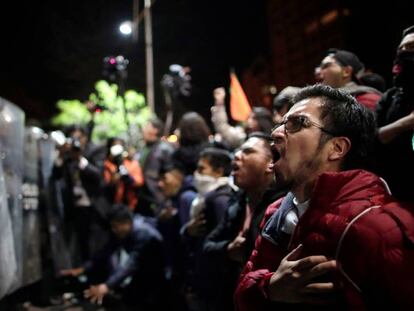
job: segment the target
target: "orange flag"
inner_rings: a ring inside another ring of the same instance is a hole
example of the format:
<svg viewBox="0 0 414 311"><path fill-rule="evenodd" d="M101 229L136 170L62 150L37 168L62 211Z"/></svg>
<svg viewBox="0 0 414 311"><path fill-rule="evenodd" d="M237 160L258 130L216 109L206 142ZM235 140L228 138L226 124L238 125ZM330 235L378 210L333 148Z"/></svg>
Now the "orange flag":
<svg viewBox="0 0 414 311"><path fill-rule="evenodd" d="M251 111L251 108L245 94L237 77L235 73L231 73L230 76L230 113L233 120L238 121L246 121Z"/></svg>

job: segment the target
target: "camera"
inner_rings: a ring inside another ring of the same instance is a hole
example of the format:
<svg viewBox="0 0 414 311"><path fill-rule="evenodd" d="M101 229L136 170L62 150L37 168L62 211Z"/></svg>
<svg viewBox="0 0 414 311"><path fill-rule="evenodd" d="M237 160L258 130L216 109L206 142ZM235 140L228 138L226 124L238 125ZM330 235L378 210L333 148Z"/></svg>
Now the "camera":
<svg viewBox="0 0 414 311"><path fill-rule="evenodd" d="M124 57L125 56L119 55L117 56L108 56L103 59L103 75L111 80L115 81L117 77L122 76L126 77L126 70L129 63L129 60Z"/></svg>
<svg viewBox="0 0 414 311"><path fill-rule="evenodd" d="M69 148L73 151L81 151L81 143L79 139L77 138L67 138L66 143L71 147Z"/></svg>
<svg viewBox="0 0 414 311"><path fill-rule="evenodd" d="M129 179L129 173L127 169L124 165L119 165L118 170L119 173L121 177L121 179Z"/></svg>
<svg viewBox="0 0 414 311"><path fill-rule="evenodd" d="M176 97L181 96L187 97L191 95L191 76L189 75L190 69L189 67L184 67L178 64L173 64L169 66L169 73L164 75L161 81L161 85L166 89L170 91L172 97Z"/></svg>

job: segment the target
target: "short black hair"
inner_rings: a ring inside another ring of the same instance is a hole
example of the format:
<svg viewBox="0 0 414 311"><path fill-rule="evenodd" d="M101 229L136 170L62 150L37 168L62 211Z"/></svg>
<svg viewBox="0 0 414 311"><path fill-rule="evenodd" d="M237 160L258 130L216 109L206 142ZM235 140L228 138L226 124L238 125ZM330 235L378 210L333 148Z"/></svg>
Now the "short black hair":
<svg viewBox="0 0 414 311"><path fill-rule="evenodd" d="M179 138L179 142L181 146L195 145L203 143L208 142L209 136L211 133L210 129L205 120L199 113L192 111L193 112L188 112L183 115L179 121L178 126L180 133Z"/></svg>
<svg viewBox="0 0 414 311"><path fill-rule="evenodd" d="M263 107L253 107L252 110L254 117L257 121L259 130L266 133L270 133L274 125L273 123L272 114L267 108Z"/></svg>
<svg viewBox="0 0 414 311"><path fill-rule="evenodd" d="M376 132L376 126L374 114L364 106L358 103L354 97L344 92L326 85L318 84L304 88L300 91L294 99L295 103L308 98L321 98L321 107L320 109L322 124L326 130L334 134L334 136L343 136L348 138L351 142L351 148L345 158L343 165L343 169L350 169L365 168L369 167L369 158L373 149Z"/></svg>
<svg viewBox="0 0 414 311"><path fill-rule="evenodd" d="M65 128L64 132L67 137L70 137L75 131L79 131L80 132L85 136L89 135L88 134L88 132L85 126L78 124L71 124L73 125L69 125Z"/></svg>
<svg viewBox="0 0 414 311"><path fill-rule="evenodd" d="M359 77L364 71L365 67L364 65L358 57L357 55L349 51L332 48L328 50L327 55L331 55L341 66L350 66L352 69L352 78L356 81L358 81Z"/></svg>
<svg viewBox="0 0 414 311"><path fill-rule="evenodd" d="M171 171L177 171L181 173L184 177L186 174L186 169L183 164L179 161L175 159L173 159L169 162L164 163L162 166L161 166L159 171L161 175L165 175L167 173Z"/></svg>
<svg viewBox="0 0 414 311"><path fill-rule="evenodd" d="M249 133L246 140L247 140L251 138L258 138L262 140L264 148L265 147L270 153L271 151L271 144L273 140L271 136L271 134L258 131L254 131L256 132Z"/></svg>
<svg viewBox="0 0 414 311"><path fill-rule="evenodd" d="M133 215L130 209L127 205L123 204L114 204L111 209L107 215L107 217L110 223L115 222L121 223L132 222L133 218Z"/></svg>
<svg viewBox="0 0 414 311"><path fill-rule="evenodd" d="M211 147L207 148L205 148L200 154L199 158L202 159L200 158L206 159L214 170L224 169L223 170L223 176L229 176L232 170L232 158L231 154L227 151L223 149Z"/></svg>
<svg viewBox="0 0 414 311"><path fill-rule="evenodd" d="M152 126L158 130L157 136L160 137L163 135L164 125L164 124L160 119L156 117L153 117L149 119L148 122L151 123Z"/></svg>
<svg viewBox="0 0 414 311"><path fill-rule="evenodd" d="M299 92L300 88L292 86L288 86L279 92L279 93L273 100L273 104L272 108L276 111L280 111L284 106L286 106L288 111L292 106L293 104L293 97Z"/></svg>
<svg viewBox="0 0 414 311"><path fill-rule="evenodd" d="M385 92L387 88L385 79L380 75L376 73L366 73L360 77L359 80L360 84L374 88L381 92Z"/></svg>

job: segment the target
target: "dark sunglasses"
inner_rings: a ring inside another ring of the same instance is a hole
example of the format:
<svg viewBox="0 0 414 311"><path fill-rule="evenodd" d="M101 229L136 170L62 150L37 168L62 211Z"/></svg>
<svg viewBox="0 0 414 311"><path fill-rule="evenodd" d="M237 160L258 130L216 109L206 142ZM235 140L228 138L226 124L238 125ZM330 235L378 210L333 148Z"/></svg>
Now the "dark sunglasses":
<svg viewBox="0 0 414 311"><path fill-rule="evenodd" d="M312 126L319 128L321 131L332 136L336 136L335 134L325 129L325 128L318 124L312 121L307 117L302 115L297 115L299 116L290 116L283 121L277 124L273 127L272 132L276 129L283 125L285 126L285 133L293 133L298 132L303 128L308 128Z"/></svg>

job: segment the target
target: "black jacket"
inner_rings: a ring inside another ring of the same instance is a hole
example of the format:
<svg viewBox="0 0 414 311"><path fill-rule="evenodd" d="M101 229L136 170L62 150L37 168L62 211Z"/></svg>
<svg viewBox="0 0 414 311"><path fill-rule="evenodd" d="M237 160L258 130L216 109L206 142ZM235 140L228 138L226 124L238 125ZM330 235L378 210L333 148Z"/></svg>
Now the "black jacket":
<svg viewBox="0 0 414 311"><path fill-rule="evenodd" d="M414 160L413 129L402 133L388 144L382 144L378 141L376 147L376 168L374 169L379 176L385 179L388 184L393 195L400 200L414 202L414 197L411 183L405 180L410 179L414 172ZM376 113L377 126L379 128L394 122L410 114L414 109L414 94L409 94L405 93L399 88L394 87L388 90L383 96L378 105Z"/></svg>
<svg viewBox="0 0 414 311"><path fill-rule="evenodd" d="M210 256L227 256L227 246L238 234L242 226L245 217L246 199L245 195L240 194L237 200L232 202L218 226L208 235L204 245L204 252ZM246 262L250 255L250 254L253 249L256 238L260 232L260 228L259 227L264 215L265 211L268 206L286 193L285 191L270 189L265 192L262 199L255 209L253 213L251 225L246 237Z"/></svg>

